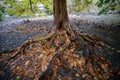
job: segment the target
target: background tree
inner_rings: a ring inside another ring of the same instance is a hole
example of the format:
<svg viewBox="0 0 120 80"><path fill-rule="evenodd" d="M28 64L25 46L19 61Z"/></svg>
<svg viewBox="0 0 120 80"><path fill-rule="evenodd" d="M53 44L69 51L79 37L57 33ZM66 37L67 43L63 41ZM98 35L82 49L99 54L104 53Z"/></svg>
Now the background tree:
<svg viewBox="0 0 120 80"><path fill-rule="evenodd" d="M2 7L0 7L0 8L0 22L2 19L3 14Z"/></svg>
<svg viewBox="0 0 120 80"><path fill-rule="evenodd" d="M3 2L4 1L0 0L0 22L3 18L3 14L5 10L5 8L3 4Z"/></svg>
<svg viewBox="0 0 120 80"><path fill-rule="evenodd" d="M45 1L41 0L5 0L4 3L5 4L9 7L6 7L6 11L9 15L14 16L12 15L21 16L25 16L34 17L36 13L37 14L41 14L40 15L42 14L39 8L41 8L39 6L41 3L44 4L45 12L49 14L53 13L52 12L52 1L50 0L43 0Z"/></svg>
<svg viewBox="0 0 120 80"><path fill-rule="evenodd" d="M34 11L35 13L37 9L36 8L37 0L32 1L34 0L23 0L21 1L17 0L19 1L13 0L5 0L4 3L9 6L6 8L6 12L10 14L12 17L13 15L20 16L33 16L34 13L35 15ZM21 13L22 13L22 14L21 15Z"/></svg>
<svg viewBox="0 0 120 80"><path fill-rule="evenodd" d="M53 1L51 0L39 0L39 2L43 4L45 9L45 12L49 15L53 14Z"/></svg>
<svg viewBox="0 0 120 80"><path fill-rule="evenodd" d="M77 9L76 8L77 12L81 12L82 10L87 9L89 12L90 6L91 4L92 6L93 0L75 0L75 6Z"/></svg>
<svg viewBox="0 0 120 80"><path fill-rule="evenodd" d="M97 0L99 1L95 4L100 8L102 9L100 11L99 14L114 13L120 13L120 0Z"/></svg>

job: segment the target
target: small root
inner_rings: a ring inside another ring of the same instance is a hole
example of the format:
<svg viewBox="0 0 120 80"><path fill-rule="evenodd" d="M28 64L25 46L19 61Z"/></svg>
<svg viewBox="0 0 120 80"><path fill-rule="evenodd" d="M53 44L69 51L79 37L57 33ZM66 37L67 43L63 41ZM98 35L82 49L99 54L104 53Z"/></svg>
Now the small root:
<svg viewBox="0 0 120 80"><path fill-rule="evenodd" d="M28 40L23 43L18 49L18 51L11 55L4 55L6 56L2 59L0 61L9 60L16 57L19 53L22 53L23 55L25 47L32 43L33 43L46 40L53 37L55 35L55 31L54 31L52 32L46 36L33 39L34 40Z"/></svg>

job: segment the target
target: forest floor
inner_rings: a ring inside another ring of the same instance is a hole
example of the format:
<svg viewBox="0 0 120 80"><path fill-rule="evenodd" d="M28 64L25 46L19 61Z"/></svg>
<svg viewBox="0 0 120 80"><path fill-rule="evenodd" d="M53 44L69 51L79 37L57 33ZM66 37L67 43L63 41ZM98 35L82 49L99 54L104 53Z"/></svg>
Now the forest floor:
<svg viewBox="0 0 120 80"><path fill-rule="evenodd" d="M52 27L53 19L51 18L35 18L31 19L16 19L0 22L0 53L5 51L9 51L15 48L20 46L24 41L38 37L42 35L46 35L48 30L49 31ZM71 16L70 21L73 25L74 28L79 31L83 33L90 34L90 35L93 34L97 35L98 37L110 45L115 49L118 50L120 50L120 23L118 18L118 20L114 19L108 19L92 18L76 17L72 17Z"/></svg>
<svg viewBox="0 0 120 80"><path fill-rule="evenodd" d="M11 23L5 25L1 24L0 27L0 52L6 52L11 50L15 48L20 46L23 42L29 39L34 39L32 38L40 37L40 36L48 34L49 31L52 27L52 20L54 19L39 19L35 20L31 19L25 19L16 23L13 21L11 21ZM107 54L107 59L112 61L113 65L115 65L117 68L117 70L120 70L120 59L119 61L120 55L119 56L120 50L120 23L113 23L112 21L108 20L109 21L104 20L100 20L96 21L97 20L85 19L87 20L75 18L74 17L70 19L70 22L73 24L74 28L82 33L91 34L89 35L93 34L97 35L100 39L104 41L105 43L110 45L110 49L116 54L108 55ZM14 75L9 76L10 72L10 71L7 71L7 75L5 75L10 77ZM0 65L4 64L1 61ZM38 55L41 53L37 53ZM3 68L1 65L1 69ZM3 79L2 77L1 79Z"/></svg>

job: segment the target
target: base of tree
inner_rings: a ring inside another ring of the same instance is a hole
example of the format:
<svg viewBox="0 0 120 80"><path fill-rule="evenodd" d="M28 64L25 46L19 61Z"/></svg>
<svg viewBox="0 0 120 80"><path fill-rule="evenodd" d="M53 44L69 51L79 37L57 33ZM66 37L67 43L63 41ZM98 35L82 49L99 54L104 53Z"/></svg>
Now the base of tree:
<svg viewBox="0 0 120 80"><path fill-rule="evenodd" d="M110 69L110 63L105 59L103 55L105 51L105 48L107 45L94 35L95 36L92 36L80 33L72 29L71 25L67 25L64 29L60 29L50 33L50 34L45 37L38 38L33 40L27 41L24 43L22 45L17 51L10 52L10 55L6 57L6 58L2 56L3 58L0 60L8 60L4 62L6 63L5 67L8 67L8 65L13 72L13 74L17 76L16 78L24 79L35 80L52 80L56 79L61 80L61 79L66 80L76 80L85 79L87 80L92 79L90 80L96 79L94 80L103 79L110 79L111 75L112 77L112 72ZM36 42L38 43L33 43Z"/></svg>

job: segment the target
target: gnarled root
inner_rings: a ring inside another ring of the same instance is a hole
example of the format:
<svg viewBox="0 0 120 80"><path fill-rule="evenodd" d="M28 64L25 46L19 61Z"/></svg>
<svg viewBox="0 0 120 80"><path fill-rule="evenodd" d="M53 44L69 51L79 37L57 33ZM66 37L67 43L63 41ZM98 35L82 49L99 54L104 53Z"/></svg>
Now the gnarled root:
<svg viewBox="0 0 120 80"><path fill-rule="evenodd" d="M109 68L110 64L107 60L105 60L104 56L101 54L104 54L103 47L107 45L95 36L92 36L94 37L84 34L74 31L70 25L66 27L65 32L66 40L64 44L62 45L65 47L60 47L57 49L62 51L58 51L58 52L57 56L53 58L52 63L50 63L49 68L44 72L40 78L40 80L42 80L44 76L45 77L48 79L53 78L51 79L55 79L55 77L59 77L57 75L61 76L63 79L69 79L72 75L73 77L73 73L77 74L77 76L75 77L74 75L74 79L90 79L91 76L91 79L109 79L111 75L112 76ZM64 73L60 73L59 70L63 70L68 71L65 73L69 74L68 77L69 78L64 78L65 76L64 74L63 76L59 75ZM53 72L53 74L50 78L50 74L47 73L52 72ZM107 77L104 76L107 75ZM78 77L79 75L79 78L76 78ZM97 64L97 68L96 66Z"/></svg>
<svg viewBox="0 0 120 80"><path fill-rule="evenodd" d="M29 44L41 41L46 40L50 38L54 35L55 35L55 32L56 31L52 32L46 36L37 38L30 40L25 41L18 49L15 53L11 55L7 54L3 54L4 58L2 59L0 59L0 61L9 60L13 58L19 54L19 53L23 53L24 50L26 46L30 45ZM10 52L11 54L11 51Z"/></svg>
<svg viewBox="0 0 120 80"><path fill-rule="evenodd" d="M43 76L46 76L49 80L51 76L53 80L56 78L54 77L61 77L62 78L67 80L68 79L74 74L74 79L78 79L77 77L84 79L109 79L109 78L111 75L109 68L109 63L102 55L103 51L104 53L102 46L103 48L106 44L103 42L98 38L94 36L93 37L85 34L82 34L74 30L71 26L72 25L67 24L65 28L64 26L65 29L61 29L48 35L49 36L38 38L33 40L27 41L21 45L21 46L16 53L15 53L8 59L12 59L16 57L19 53L23 52L26 46L34 42L43 41L43 40L47 40L47 42L43 44L46 46L42 49L41 49L41 53L40 56L36 57L38 60L38 64L34 71L36 71L37 74L33 74L31 75L35 78L33 79L38 79L40 76L40 79L43 79ZM69 74L68 77L69 78L64 78L65 76L66 75L61 75L63 70L65 70L64 74ZM24 66L24 63L22 67L26 67L27 62ZM20 63L15 61L14 64L18 63ZM18 71L18 68L16 70L16 68L13 70ZM53 74L48 74L51 72L53 72ZM103 76L106 75L107 75L107 77ZM46 44L49 43L49 45ZM44 46L40 47L42 48ZM21 57L20 61L22 59ZM27 55L22 55L25 56ZM34 55L33 53L32 55ZM39 60L40 58L40 62ZM16 72L18 73L20 72ZM99 74L100 72L100 76ZM25 79L24 77L23 79Z"/></svg>

